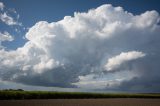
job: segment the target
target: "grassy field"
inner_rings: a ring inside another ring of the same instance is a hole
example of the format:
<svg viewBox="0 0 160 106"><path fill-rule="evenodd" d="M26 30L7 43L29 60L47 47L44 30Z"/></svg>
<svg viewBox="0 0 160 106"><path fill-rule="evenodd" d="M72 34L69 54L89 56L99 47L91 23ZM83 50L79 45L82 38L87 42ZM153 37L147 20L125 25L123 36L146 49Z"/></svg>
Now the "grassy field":
<svg viewBox="0 0 160 106"><path fill-rule="evenodd" d="M22 100L25 99L80 99L97 98L153 98L151 99L156 98L160 98L160 94L134 94L136 93L132 94L128 94L116 93L118 94L112 93L90 93L74 92L57 92L41 91L0 91L0 100L14 100L18 99Z"/></svg>

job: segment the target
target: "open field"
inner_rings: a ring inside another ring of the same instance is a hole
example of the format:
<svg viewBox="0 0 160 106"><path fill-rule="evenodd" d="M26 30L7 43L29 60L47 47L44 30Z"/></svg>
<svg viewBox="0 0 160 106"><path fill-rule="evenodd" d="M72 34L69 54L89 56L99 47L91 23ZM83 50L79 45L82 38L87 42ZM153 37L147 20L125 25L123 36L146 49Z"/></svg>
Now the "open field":
<svg viewBox="0 0 160 106"><path fill-rule="evenodd" d="M143 99L127 98L109 98L107 99L51 99L35 100L0 100L0 106L160 106L160 99Z"/></svg>

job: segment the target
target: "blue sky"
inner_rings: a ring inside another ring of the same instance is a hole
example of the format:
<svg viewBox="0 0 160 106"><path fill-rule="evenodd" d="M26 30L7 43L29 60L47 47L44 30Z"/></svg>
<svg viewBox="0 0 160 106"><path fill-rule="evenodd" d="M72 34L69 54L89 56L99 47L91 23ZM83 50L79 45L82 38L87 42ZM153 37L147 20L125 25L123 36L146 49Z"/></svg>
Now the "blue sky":
<svg viewBox="0 0 160 106"><path fill-rule="evenodd" d="M0 0L0 89L11 88L20 88L28 90L52 90L52 89L64 91L112 91L117 92L121 91L130 92L160 92L160 86L158 85L160 82L159 68L160 58L159 42L160 38L159 36L160 30L160 14L159 0L113 0L35 0Z"/></svg>

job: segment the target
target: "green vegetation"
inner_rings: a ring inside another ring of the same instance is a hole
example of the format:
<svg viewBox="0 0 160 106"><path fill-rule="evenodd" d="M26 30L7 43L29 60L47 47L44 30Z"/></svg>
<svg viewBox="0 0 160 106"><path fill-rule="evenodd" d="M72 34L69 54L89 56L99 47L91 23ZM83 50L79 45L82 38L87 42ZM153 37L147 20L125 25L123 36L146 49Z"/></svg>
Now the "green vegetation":
<svg viewBox="0 0 160 106"><path fill-rule="evenodd" d="M73 99L71 98L77 99L94 98L160 98L160 94L123 94L117 93L119 94L105 93L90 93L74 92L59 92L43 91L31 91L15 90L1 90L0 93L0 100L17 99Z"/></svg>

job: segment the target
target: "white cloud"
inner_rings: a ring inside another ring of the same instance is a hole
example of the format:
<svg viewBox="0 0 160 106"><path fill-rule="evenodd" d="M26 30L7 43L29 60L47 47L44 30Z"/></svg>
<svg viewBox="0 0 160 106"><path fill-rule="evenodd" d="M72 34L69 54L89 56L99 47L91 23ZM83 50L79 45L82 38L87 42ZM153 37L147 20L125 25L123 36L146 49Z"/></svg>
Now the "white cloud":
<svg viewBox="0 0 160 106"><path fill-rule="evenodd" d="M140 15L136 16L133 18L133 22L135 22L136 27L139 28L144 28L149 27L154 25L155 22L156 24L159 20L158 17L159 19L159 15L156 11L152 10L154 11L147 11L144 13Z"/></svg>
<svg viewBox="0 0 160 106"><path fill-rule="evenodd" d="M52 59L48 59L48 57L41 57L41 62L35 65L35 66L32 68L36 71L34 72L41 73L46 70L50 70L54 68L54 67L59 65L58 61L56 62Z"/></svg>
<svg viewBox="0 0 160 106"><path fill-rule="evenodd" d="M107 71L111 71L118 68L119 66L120 68L120 65L129 61L137 59L145 56L145 54L141 52L135 51L131 51L127 52L123 52L120 54L111 58L109 58L107 64L106 63L105 68Z"/></svg>
<svg viewBox="0 0 160 106"><path fill-rule="evenodd" d="M4 9L5 5L4 6L3 2L0 2L0 10L2 11Z"/></svg>
<svg viewBox="0 0 160 106"><path fill-rule="evenodd" d="M0 39L1 43L3 41L13 41L14 40L13 36L9 34L9 33L5 31L6 32L2 33L0 31Z"/></svg>
<svg viewBox="0 0 160 106"><path fill-rule="evenodd" d="M13 41L14 39L14 37L7 32L5 31L4 33L0 32L0 49L4 48L1 44L2 42L7 41Z"/></svg>
<svg viewBox="0 0 160 106"><path fill-rule="evenodd" d="M1 12L0 16L0 20L6 24L9 25L20 25L21 27L22 24L16 21L10 16L6 13L4 11L3 15Z"/></svg>
<svg viewBox="0 0 160 106"><path fill-rule="evenodd" d="M160 38L159 35L160 31L159 20L159 14L155 11L148 11L139 15L134 15L131 13L124 11L122 7L114 7L110 5L103 5L95 9L90 10L87 12L79 13L75 13L73 17L70 16L66 16L61 20L57 22L53 22L49 23L45 21L38 22L33 26L29 30L24 37L28 40L23 46L11 51L0 50L0 74L1 78L6 80L36 85L51 86L64 86L62 87L70 86L77 82L78 76L84 76L88 78L90 73L96 74L102 73L107 74L111 72L107 72L121 66L123 63L143 57L147 54L147 55L144 59L149 59L150 54L154 53L156 55L160 53L158 48L160 44L159 42ZM136 62L131 63L134 69L130 69L131 71L135 71L142 75L144 67L149 66L145 62L142 64L137 64L138 59ZM91 84L95 84L99 82L97 82L87 81L86 86ZM104 71L104 63L108 60L106 67L108 71ZM103 81L98 81L102 84L101 87L104 85L105 80L101 80ZM79 77L83 82L83 77ZM123 68L127 70L126 66ZM129 78L124 80L131 80ZM153 64L149 67L152 68ZM154 69L152 72L155 73ZM120 54L116 56L115 54ZM123 52L128 51L130 52Z"/></svg>

